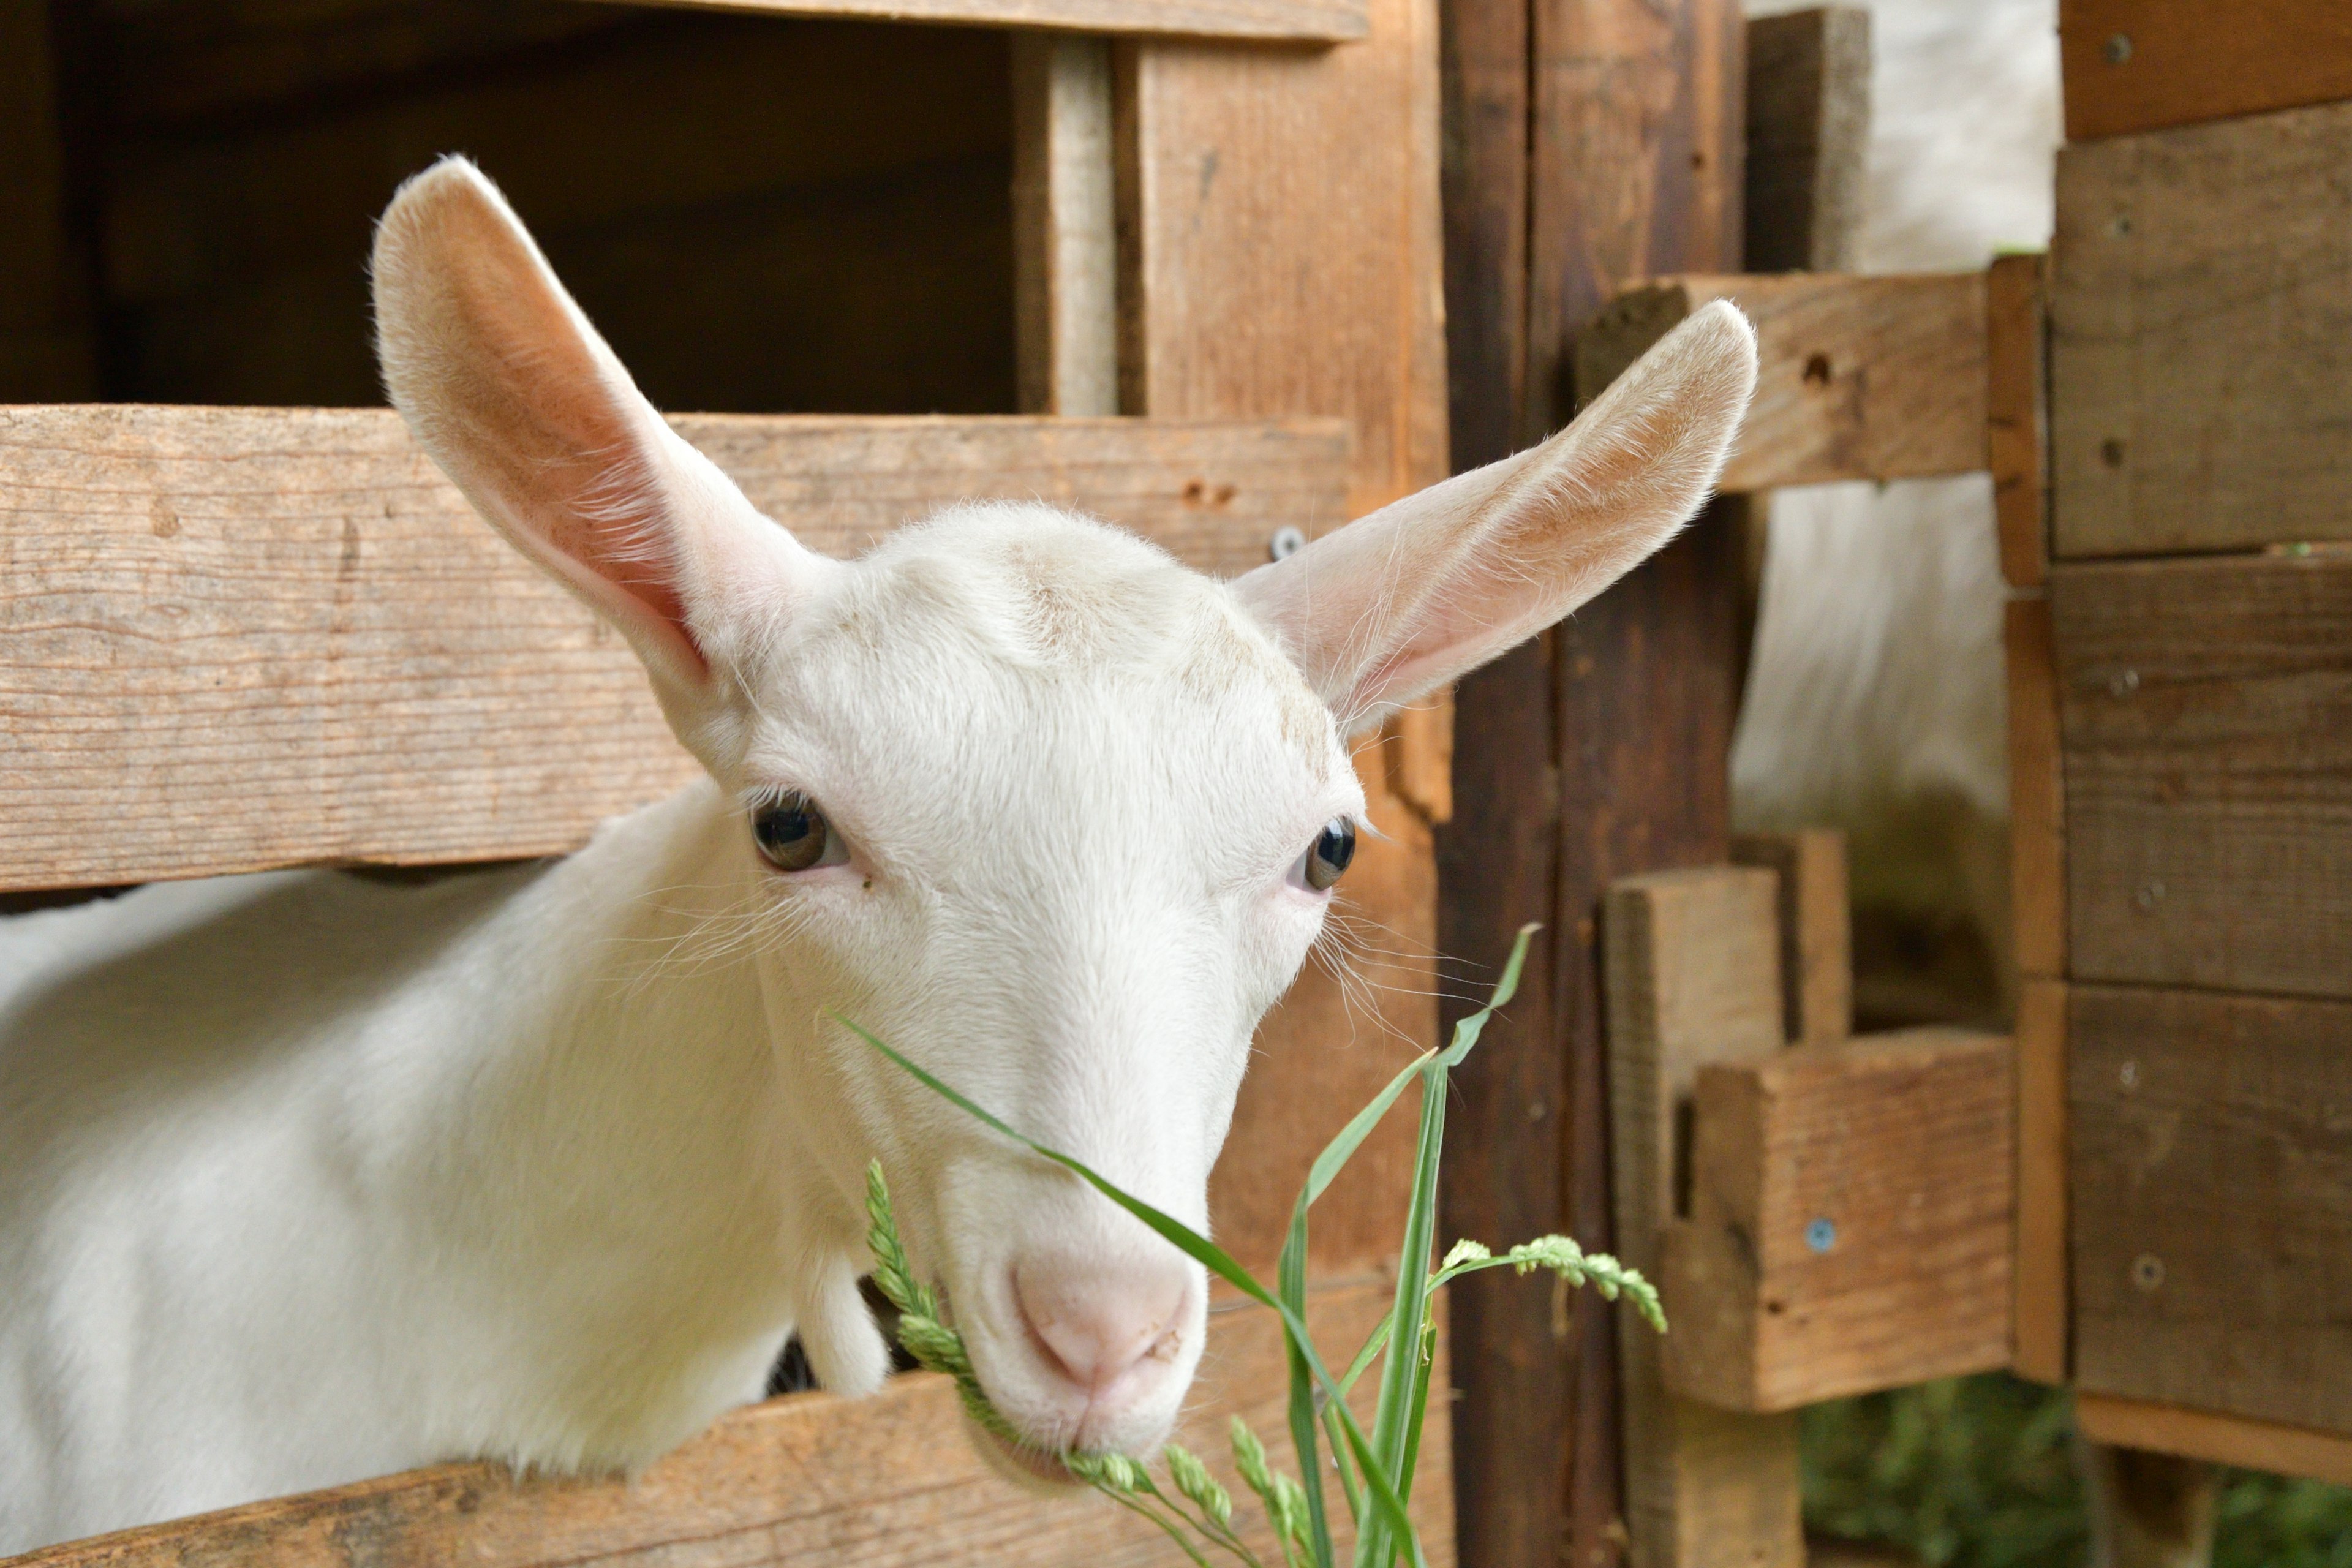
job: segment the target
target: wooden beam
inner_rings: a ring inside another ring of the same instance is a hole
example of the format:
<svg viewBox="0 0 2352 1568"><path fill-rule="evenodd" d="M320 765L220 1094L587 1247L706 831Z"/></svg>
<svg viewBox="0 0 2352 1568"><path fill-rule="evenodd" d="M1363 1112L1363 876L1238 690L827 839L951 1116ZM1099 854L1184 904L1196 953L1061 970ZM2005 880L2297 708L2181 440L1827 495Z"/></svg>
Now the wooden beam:
<svg viewBox="0 0 2352 1568"><path fill-rule="evenodd" d="M2346 1136L2346 1049L2352 1041L2352 1004L2078 984L2069 988L2067 1034L2075 1381L2086 1391L2352 1436L2352 1332L2342 1306L2352 1298L2352 1141Z"/></svg>
<svg viewBox="0 0 2352 1568"><path fill-rule="evenodd" d="M2011 813L2011 912L2013 957L2020 974L2029 978L2059 979L2066 973L2067 937L2065 800L2061 728L2061 705L2051 607L2046 596L2037 595L2011 600L2004 605Z"/></svg>
<svg viewBox="0 0 2352 1568"><path fill-rule="evenodd" d="M1869 11L1857 5L1828 5L1749 19L1747 25L1745 268L1758 273L1790 271L1843 272L1857 268L1870 131L1872 62Z"/></svg>
<svg viewBox="0 0 2352 1568"><path fill-rule="evenodd" d="M2077 1392L2074 1403L2076 1426L2093 1441L2142 1451L2177 1455L2276 1474L2303 1477L2352 1488L2352 1436L2241 1418L2173 1405L2118 1398L2089 1392Z"/></svg>
<svg viewBox="0 0 2352 1568"><path fill-rule="evenodd" d="M1756 323L1760 361L1759 389L1720 488L1733 492L1857 479L1884 479L1979 471L1986 465L1986 295L1982 274L1941 274L1909 277L1792 276L1691 276L1662 279L1620 295L1576 343L1576 385L1580 402L1588 402L1670 330L1714 299L1732 299Z"/></svg>
<svg viewBox="0 0 2352 1568"><path fill-rule="evenodd" d="M1702 1066L1694 1090L1687 1215L1668 1227L1659 1279L1673 1331L1664 1342L1665 1384L1675 1394L1726 1409L1763 1413L2009 1365L2011 1354L2014 1095L2011 1041L2002 1037L1936 1027L1789 1049L1753 1061Z"/></svg>
<svg viewBox="0 0 2352 1568"><path fill-rule="evenodd" d="M647 4L791 16L862 17L882 20L960 24L996 27L1058 29L1103 34L1328 42L1362 39L1370 29L1366 0L644 0Z"/></svg>
<svg viewBox="0 0 2352 1568"><path fill-rule="evenodd" d="M2011 588L2038 589L2046 578L2048 557L2046 299L2047 258L2040 254L1997 258L1987 273L1987 416L1986 466L1992 475L2002 574Z"/></svg>
<svg viewBox="0 0 2352 1568"><path fill-rule="evenodd" d="M598 821L679 788L698 769L668 736L634 658L617 638L482 524L385 411L37 406L0 411L0 535L9 585L0 599L0 658L11 671L9 750L0 770L0 889L106 884L325 861L406 864L555 853L576 846ZM1345 435L1328 423L1216 424L682 416L675 425L814 549L853 554L902 521L966 496L1042 497L1125 521L1203 569L1232 574L1259 562L1276 527L1328 528L1343 519Z"/></svg>
<svg viewBox="0 0 2352 1568"><path fill-rule="evenodd" d="M2060 40L2067 136L2078 142L2352 98L2352 11L2324 0L2236 0L2220 7L2201 0L2061 0Z"/></svg>
<svg viewBox="0 0 2352 1568"><path fill-rule="evenodd" d="M2278 543L2352 539L2343 432L2352 422L2352 376L2346 375L2343 344L2352 337L2352 195L2341 176L2352 158L2352 102L2065 147L2059 155L2051 339L2053 546L2059 558L2222 551ZM2212 13L2216 26L2235 26L2238 6ZM2347 23L2352 10L2313 6Z"/></svg>
<svg viewBox="0 0 2352 1568"><path fill-rule="evenodd" d="M1662 1278L1664 1235L1688 1208L1686 1142L1693 1087L1706 1065L1776 1056L1783 1044L1777 878L1761 868L1721 867L1632 876L1612 885L1604 908L1613 1193L1618 1254L1654 1279ZM1635 1568L1713 1568L1716 1564L1795 1568L1804 1561L1798 1494L1796 1430L1792 1417L1733 1414L1677 1396L1664 1381L1665 1349L1646 1326L1628 1321L1620 1331L1627 1518Z"/></svg>
<svg viewBox="0 0 2352 1568"><path fill-rule="evenodd" d="M2339 997L2352 995L2352 671L2345 654L2352 614L2352 552L2318 552L2059 565L2050 580L2063 731L2068 967L2076 978Z"/></svg>
<svg viewBox="0 0 2352 1568"><path fill-rule="evenodd" d="M1013 174L1016 342L1020 405L1024 413L1097 417L1119 413L1111 45L1106 38L1042 34L1016 36L1013 41L1014 120Z"/></svg>
<svg viewBox="0 0 2352 1568"><path fill-rule="evenodd" d="M173 1568L194 1562L233 1562L259 1568L354 1568L383 1563L465 1563L488 1568L660 1563L667 1568L721 1568L748 1563L881 1568L913 1562L1060 1565L1084 1562L1180 1565L1187 1560L1150 1525L1087 1491L1050 1495L1009 1482L974 1450L946 1379L919 1373L898 1376L868 1401L798 1394L734 1412L636 1477L584 1481L517 1478L503 1465L483 1462L438 1467L61 1545L12 1560L12 1568ZM1281 1455L1286 1379L1280 1334L1269 1313L1251 1304L1212 1308L1210 1350L1180 1434L1241 1500L1235 1523L1262 1556L1279 1560L1261 1512L1231 1469L1225 1424L1238 1413ZM1370 1331L1389 1303L1391 1288L1375 1279L1328 1283L1310 1290L1309 1321L1328 1345L1354 1344ZM1433 1563L1451 1563L1447 1489L1417 1487L1412 1505ZM1440 1399L1431 1406L1432 1441L1448 1413Z"/></svg>
<svg viewBox="0 0 2352 1568"><path fill-rule="evenodd" d="M1743 835L1732 840L1731 858L1735 864L1769 868L1778 877L1778 916L1781 945L1786 1038L1796 1044L1834 1044L1846 1038L1852 1030L1852 941L1845 841L1841 832L1812 828L1787 835Z"/></svg>
<svg viewBox="0 0 2352 1568"><path fill-rule="evenodd" d="M2021 985L2016 1026L2017 1151L2012 1369L2021 1377L2054 1386L2067 1383L2071 1367L2065 989L2056 980L2027 978Z"/></svg>

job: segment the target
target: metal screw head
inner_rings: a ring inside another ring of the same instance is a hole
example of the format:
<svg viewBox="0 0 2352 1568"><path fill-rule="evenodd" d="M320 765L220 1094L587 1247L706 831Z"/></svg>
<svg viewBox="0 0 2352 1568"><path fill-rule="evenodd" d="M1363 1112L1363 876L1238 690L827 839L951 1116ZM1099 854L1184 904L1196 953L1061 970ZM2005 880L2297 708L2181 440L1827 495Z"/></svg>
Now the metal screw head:
<svg viewBox="0 0 2352 1568"><path fill-rule="evenodd" d="M1286 525L1276 530L1270 537L1268 547L1270 559L1278 562L1288 558L1305 546L1307 541L1304 531L1296 525Z"/></svg>
<svg viewBox="0 0 2352 1568"><path fill-rule="evenodd" d="M2156 1255L2144 1253L2135 1259L2131 1266L2130 1274L2133 1285L2143 1292L2153 1292L2161 1288L2165 1280L2166 1273L2164 1263Z"/></svg>
<svg viewBox="0 0 2352 1568"><path fill-rule="evenodd" d="M2134 52L2133 41L2128 35L2120 32L2112 35L2105 40L2102 49L2103 58L2111 65L2121 65L2129 61Z"/></svg>
<svg viewBox="0 0 2352 1568"><path fill-rule="evenodd" d="M2120 1066L2119 1078L2122 1088L2127 1091L2135 1090L2138 1087L2140 1077L2139 1069L2136 1061L2126 1060Z"/></svg>
<svg viewBox="0 0 2352 1568"><path fill-rule="evenodd" d="M2136 670L2127 668L2113 676L2108 682L2108 689L2111 695L2117 698L2126 697L2137 690L2140 684L2140 678Z"/></svg>
<svg viewBox="0 0 2352 1568"><path fill-rule="evenodd" d="M2153 910L2166 896L2166 885L2159 880L2151 879L2139 887L2134 893L2134 904L2142 911Z"/></svg>
<svg viewBox="0 0 2352 1568"><path fill-rule="evenodd" d="M1825 1216L1813 1219L1807 1226L1804 1234L1807 1246L1812 1251L1818 1254L1827 1253L1835 1246L1838 1233L1833 1221Z"/></svg>

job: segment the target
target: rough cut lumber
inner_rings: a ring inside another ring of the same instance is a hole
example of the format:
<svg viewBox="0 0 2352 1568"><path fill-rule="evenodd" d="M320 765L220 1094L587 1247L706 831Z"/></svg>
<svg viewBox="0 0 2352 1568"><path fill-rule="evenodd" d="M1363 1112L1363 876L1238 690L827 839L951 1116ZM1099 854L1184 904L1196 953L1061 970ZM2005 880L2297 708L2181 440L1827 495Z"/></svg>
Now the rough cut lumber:
<svg viewBox="0 0 2352 1568"><path fill-rule="evenodd" d="M1088 1492L1047 1498L997 1475L971 1447L949 1382L919 1373L896 1378L874 1399L851 1403L820 1394L793 1394L733 1413L633 1480L518 1480L504 1467L483 1462L435 1468L52 1548L14 1560L10 1568L182 1568L206 1562L268 1568L370 1568L377 1563L466 1563L486 1568L727 1568L757 1563L887 1568L915 1563L1061 1565L1181 1564L1186 1559L1151 1526ZM1286 1382L1279 1336L1264 1309L1243 1305L1212 1310L1211 1346L1181 1436L1237 1496L1236 1521L1258 1552L1276 1561L1261 1511L1231 1471L1225 1423L1241 1413L1280 1455ZM1329 1346L1357 1344L1389 1305L1391 1286L1367 1280L1324 1285L1310 1295L1310 1321ZM1412 1501L1431 1562L1452 1563L1450 1495L1425 1475ZM1444 1454L1444 1400L1433 1400L1423 1453Z"/></svg>
<svg viewBox="0 0 2352 1568"><path fill-rule="evenodd" d="M11 674L0 776L0 889L109 884L323 861L406 864L560 853L607 816L659 797L694 776L695 766L669 738L626 647L478 521L386 411L70 407L0 409L0 658ZM1328 424L1234 425L709 416L676 422L768 510L818 550L852 554L898 523L967 496L1042 497L1124 521L1200 567L1230 574L1257 563L1276 526L1328 527L1341 521L1345 437Z"/></svg>
<svg viewBox="0 0 2352 1568"><path fill-rule="evenodd" d="M2057 566L2050 582L2063 717L2069 967L2080 978L2330 996L2352 995L2352 552Z"/></svg>
<svg viewBox="0 0 2352 1568"><path fill-rule="evenodd" d="M1766 868L1776 872L1786 1037L1791 1044L1832 1044L1845 1039L1852 1031L1852 941L1845 843L1842 834L1832 830L1811 829L1785 835L1744 835L1733 839L1731 858L1736 864Z"/></svg>
<svg viewBox="0 0 2352 1568"><path fill-rule="evenodd" d="M1720 488L1731 492L1856 479L1882 479L1979 471L1986 461L1986 299L1982 273L1898 276L1669 277L1622 293L1576 344L1576 384L1580 401L1591 401L1654 342L1706 302L1730 298L1756 322L1761 363L1758 391Z"/></svg>
<svg viewBox="0 0 2352 1568"><path fill-rule="evenodd" d="M1864 204L1871 113L1871 14L1860 5L1830 5L1752 18L1747 24L1745 267L1749 272L1843 272L1854 268Z"/></svg>
<svg viewBox="0 0 2352 1568"><path fill-rule="evenodd" d="M2352 160L2352 104L2339 104L2066 147L2059 155L2051 345L2053 549L2058 557L2150 554L2352 537L2352 510L2343 503L2352 465L2342 433L2352 421L2352 388L2342 345L2352 337L2352 191L2341 175ZM2216 26L2231 26L2235 5L2212 10Z"/></svg>
<svg viewBox="0 0 2352 1568"><path fill-rule="evenodd" d="M2014 961L2021 976L2056 979L2066 973L2067 930L2064 783L2061 732L2061 710L2050 602L2044 595L2011 598L2004 606L2011 809L2011 918Z"/></svg>
<svg viewBox="0 0 2352 1568"><path fill-rule="evenodd" d="M1366 0L645 0L650 4L793 16L850 16L888 20L963 24L993 27L1063 29L1091 33L1334 42L1365 38L1370 27Z"/></svg>
<svg viewBox="0 0 2352 1568"><path fill-rule="evenodd" d="M1108 39L1057 35L1017 35L1013 41L1014 131L1013 168L1016 342L1020 405L1024 413L1088 416L1117 415L1118 388L1111 47Z"/></svg>
<svg viewBox="0 0 2352 1568"><path fill-rule="evenodd" d="M2070 1359L2067 1158L2066 1001L2064 985L2056 980L2027 978L2021 984L2016 1026L2016 1108L2017 1185L2011 1369L2021 1377L2055 1386L2068 1381Z"/></svg>
<svg viewBox="0 0 2352 1568"><path fill-rule="evenodd" d="M1790 1049L1754 1061L1701 1067L1695 1089L1688 1216L1668 1229L1660 1282L1673 1331L1665 1340L1665 1382L1676 1394L1733 1411L1787 1412L1811 1403L2006 1366L2010 1361L2011 1264L2014 1207L2012 1045L2005 1037L1930 1027Z"/></svg>
<svg viewBox="0 0 2352 1568"><path fill-rule="evenodd" d="M2095 1442L2147 1452L2179 1455L2245 1468L2312 1479L2352 1488L2352 1437L2299 1427L2252 1421L2208 1412L2078 1391L2073 1403L2077 1429Z"/></svg>
<svg viewBox="0 0 2352 1568"><path fill-rule="evenodd" d="M1987 466L1992 475L2002 574L2012 589L2038 589L2046 578L2048 554L2046 307L2046 257L2038 254L2001 257L1992 263L1987 273Z"/></svg>
<svg viewBox="0 0 2352 1568"><path fill-rule="evenodd" d="M1688 1208L1686 1134L1694 1084L1706 1065L1775 1056L1784 1042L1777 879L1769 869L1719 867L1623 878L1611 888L1603 909L1617 1253L1656 1280L1665 1229ZM1717 1564L1802 1564L1794 1418L1734 1414L1676 1397L1663 1380L1667 1349L1627 1311L1621 1328L1627 1521L1635 1568L1713 1568Z"/></svg>
<svg viewBox="0 0 2352 1568"><path fill-rule="evenodd" d="M2067 1033L2075 1380L2092 1392L2352 1436L2352 1005L2141 987L2070 986Z"/></svg>
<svg viewBox="0 0 2352 1568"><path fill-rule="evenodd" d="M2067 136L2077 142L2352 98L2352 11L2334 0L2061 0L2061 52Z"/></svg>

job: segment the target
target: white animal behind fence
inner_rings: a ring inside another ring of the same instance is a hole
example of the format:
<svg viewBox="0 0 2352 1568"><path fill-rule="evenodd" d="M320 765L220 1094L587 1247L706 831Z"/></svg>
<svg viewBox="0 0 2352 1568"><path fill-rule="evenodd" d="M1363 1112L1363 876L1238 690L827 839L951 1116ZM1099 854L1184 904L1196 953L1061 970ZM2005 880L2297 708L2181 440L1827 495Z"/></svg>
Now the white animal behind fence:
<svg viewBox="0 0 2352 1568"><path fill-rule="evenodd" d="M327 870L166 886L9 923L0 947L0 1551L470 1455L557 1469L638 1466L751 1397L793 1332L825 1385L855 1394L885 1375L886 1348L860 1297L865 1163L886 1163L917 1266L939 1281L992 1399L1036 1447L1150 1447L1168 1429L1202 1350L1202 1271L1077 1182L1021 1159L885 1064L824 1015L839 1008L1023 1128L1199 1228L1254 1028L1315 943L1364 811L1346 737L1555 621L1671 537L1708 492L1754 384L1753 336L1727 305L1700 313L1544 447L1410 498L1227 584L1114 529L1036 505L955 508L845 563L803 550L654 414L485 179L449 161L405 186L380 229L374 276L386 381L417 437L491 522L626 636L707 782L606 826L573 858L405 889Z"/></svg>

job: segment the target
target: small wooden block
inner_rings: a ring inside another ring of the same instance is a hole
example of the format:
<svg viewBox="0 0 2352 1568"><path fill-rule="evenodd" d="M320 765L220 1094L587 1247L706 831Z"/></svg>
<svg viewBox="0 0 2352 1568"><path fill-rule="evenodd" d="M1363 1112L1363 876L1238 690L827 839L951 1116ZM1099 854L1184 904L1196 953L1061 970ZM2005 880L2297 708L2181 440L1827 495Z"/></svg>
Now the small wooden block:
<svg viewBox="0 0 2352 1568"><path fill-rule="evenodd" d="M2046 256L2027 255L1998 258L1987 272L1987 466L1992 476L2002 573L2011 588L2038 589L2046 575L2048 558L2046 459Z"/></svg>
<svg viewBox="0 0 2352 1568"><path fill-rule="evenodd" d="M2060 712L2050 604L2044 596L2012 599L2005 606L2011 800L2011 910L2015 962L2021 976L2057 979L2066 972L2065 802Z"/></svg>
<svg viewBox="0 0 2352 1568"><path fill-rule="evenodd" d="M1800 1047L1755 1062L1707 1066L1698 1072L1690 1215L1668 1232L1662 1283L1673 1331L1664 1342L1666 1384L1675 1394L1727 1409L1768 1412L2009 1364L2013 1208L2011 1043L2005 1037L1941 1028L1869 1037L1837 1045Z"/></svg>
<svg viewBox="0 0 2352 1568"><path fill-rule="evenodd" d="M1980 471L1985 463L1987 335L1983 273L1903 277L1822 275L1675 277L1659 279L1619 296L1577 341L1574 378L1580 404L1589 403L1651 346L1701 306L1729 298L1751 317L1759 334L1759 389L1719 488L1730 492L1846 479L1921 477Z"/></svg>
<svg viewBox="0 0 2352 1568"><path fill-rule="evenodd" d="M1831 5L1748 19L1747 26L1745 266L1753 272L1837 272L1853 269L1864 205L1871 113L1871 14L1858 5Z"/></svg>
<svg viewBox="0 0 2352 1568"><path fill-rule="evenodd" d="M2082 141L2352 98L2352 8L2330 0L2060 0L2060 37L2067 137Z"/></svg>
<svg viewBox="0 0 2352 1568"><path fill-rule="evenodd" d="M2075 1424L2093 1441L2116 1447L2178 1456L2352 1487L2352 1438L2340 1435L2078 1391L2074 1401Z"/></svg>
<svg viewBox="0 0 2352 1568"><path fill-rule="evenodd" d="M2019 1376L2053 1386L2065 1384L2070 1373L2070 1320L2067 1198L2066 998L2063 983L2028 977L2021 985L2017 1023L2017 1203L2011 1368Z"/></svg>
<svg viewBox="0 0 2352 1568"><path fill-rule="evenodd" d="M1852 1032L1852 943L1845 843L1841 832L1812 828L1788 835L1745 835L1734 838L1731 856L1736 864L1767 868L1777 873L1786 1037L1791 1044L1828 1044L1844 1040Z"/></svg>

